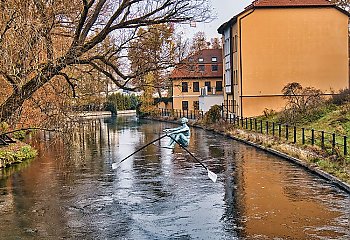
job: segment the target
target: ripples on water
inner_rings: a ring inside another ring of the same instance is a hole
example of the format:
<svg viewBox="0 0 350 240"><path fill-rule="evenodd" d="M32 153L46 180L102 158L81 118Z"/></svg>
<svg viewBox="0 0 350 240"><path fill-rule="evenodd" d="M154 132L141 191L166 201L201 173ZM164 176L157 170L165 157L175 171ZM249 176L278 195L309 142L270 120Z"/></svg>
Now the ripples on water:
<svg viewBox="0 0 350 240"><path fill-rule="evenodd" d="M138 120L134 117L120 117L116 119L98 119L81 126L74 134L74 140L67 145L51 136L46 136L47 142L32 140L41 151L39 157L33 161L12 167L2 171L0 179L0 239L178 239L350 239L349 226L350 211L349 206L350 200L349 195L334 187L324 180L282 159L224 137L193 128L189 149L213 171L218 174L218 183L212 183L208 178L205 170L186 153L177 147L173 154L171 150L152 145L121 164L115 172L111 168L111 164L120 160L145 144L160 136L162 129L175 126L170 124ZM165 145L168 139L163 139L159 145Z"/></svg>

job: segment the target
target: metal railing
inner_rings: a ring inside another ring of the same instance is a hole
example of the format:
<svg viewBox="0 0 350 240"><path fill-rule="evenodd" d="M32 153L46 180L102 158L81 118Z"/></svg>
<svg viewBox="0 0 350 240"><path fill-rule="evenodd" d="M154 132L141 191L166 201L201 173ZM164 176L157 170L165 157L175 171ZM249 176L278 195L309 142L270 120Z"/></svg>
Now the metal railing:
<svg viewBox="0 0 350 240"><path fill-rule="evenodd" d="M293 144L317 146L330 153L344 156L349 154L348 149L349 144L348 141L348 137L344 135L339 135L326 131L309 128L299 127L294 125L265 121L256 118L235 116L234 114L222 114L223 120L230 124L234 125L236 127L274 137L280 140L283 140ZM203 119L204 115L203 111L196 110L194 111L190 110L168 109L161 109L160 114L163 116L169 116L181 118L182 117L186 117L190 119Z"/></svg>
<svg viewBox="0 0 350 240"><path fill-rule="evenodd" d="M169 116L178 118L185 117L189 119L203 119L204 115L204 112L199 110L190 110L172 109L160 109L160 112L161 116Z"/></svg>

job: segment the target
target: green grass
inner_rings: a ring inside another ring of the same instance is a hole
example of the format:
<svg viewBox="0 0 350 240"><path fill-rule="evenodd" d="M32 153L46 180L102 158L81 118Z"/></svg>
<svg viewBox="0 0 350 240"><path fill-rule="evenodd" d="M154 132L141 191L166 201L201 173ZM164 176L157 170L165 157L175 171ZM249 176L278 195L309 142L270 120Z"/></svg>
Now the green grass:
<svg viewBox="0 0 350 240"><path fill-rule="evenodd" d="M268 116L262 116L258 117L259 120L263 120L264 123L268 120L272 126L272 122L279 123L283 125L287 124L291 126L289 132L289 138L288 142L293 142L293 126L297 126L297 145L301 145L302 141L301 136L301 128L305 128L306 145L311 145L310 139L311 137L311 129L315 129L315 145L316 145L322 148L322 158L314 160L310 160L310 162L317 165L321 169L331 174L348 183L350 183L350 102L345 102L344 104L338 105L333 104L329 101L314 109L309 110L309 112L300 114L293 117L294 121L292 122L283 121L283 119L289 119L284 116L284 112L275 113ZM337 147L332 150L332 133L336 133L336 141ZM344 136L347 136L347 141L348 155L344 156ZM322 146L321 141L322 131L324 131L325 144ZM285 140L285 132L283 128L281 139ZM277 126L274 134L278 133ZM266 131L266 125L264 124L264 132ZM270 135L272 130L268 130Z"/></svg>
<svg viewBox="0 0 350 240"><path fill-rule="evenodd" d="M37 151L30 146L28 145L19 144L19 146L17 143L10 146L0 148L0 168L8 166L15 163L20 163L27 160L32 159L37 156Z"/></svg>

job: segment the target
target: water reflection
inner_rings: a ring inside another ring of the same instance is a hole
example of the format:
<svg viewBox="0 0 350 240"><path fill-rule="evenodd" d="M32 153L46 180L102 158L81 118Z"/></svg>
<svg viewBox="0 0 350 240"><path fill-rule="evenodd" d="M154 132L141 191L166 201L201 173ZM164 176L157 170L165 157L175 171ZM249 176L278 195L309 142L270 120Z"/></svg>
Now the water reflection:
<svg viewBox="0 0 350 240"><path fill-rule="evenodd" d="M33 139L32 141L40 151L39 157L32 162L19 165L1 172L0 183L0 239L206 239L349 239L350 197L323 180L283 160L227 138L197 129L192 129L191 143L189 149L219 176L218 182L213 184L206 175L206 171L187 154L178 147L173 151L160 147L167 144L167 139L162 139L158 146L152 145L122 163L117 171L111 170L111 163L119 161L145 144L160 136L162 129L174 126L169 124L149 121L141 121L134 117L120 117L114 118L94 119L80 125L71 132L71 138L62 138L58 136L46 134L40 137L48 140Z"/></svg>

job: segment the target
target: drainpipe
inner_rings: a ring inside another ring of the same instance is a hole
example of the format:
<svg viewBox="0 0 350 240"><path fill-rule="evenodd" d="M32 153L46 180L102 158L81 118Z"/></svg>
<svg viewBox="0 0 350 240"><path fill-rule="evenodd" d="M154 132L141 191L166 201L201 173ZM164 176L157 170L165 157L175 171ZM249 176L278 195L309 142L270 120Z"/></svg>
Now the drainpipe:
<svg viewBox="0 0 350 240"><path fill-rule="evenodd" d="M241 117L243 117L243 102L242 95L243 91L242 82L243 82L242 75L243 70L242 69L242 23L242 19L248 16L252 13L253 13L255 9L252 10L252 11L243 16L239 18L239 38L240 50L239 54L240 60L240 95L241 93L240 99Z"/></svg>
<svg viewBox="0 0 350 240"><path fill-rule="evenodd" d="M232 40L232 35L233 37L232 30L232 24L230 27L230 32L229 36L230 42L230 64L231 74L230 72L231 85L232 103L232 111L235 115L238 113L235 113L234 108L234 101L235 97L234 88L233 69L233 46L234 42ZM229 98L227 95L227 112L229 108Z"/></svg>

